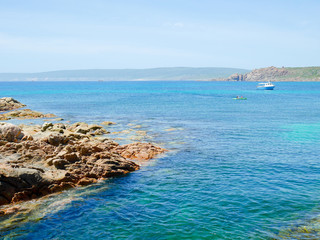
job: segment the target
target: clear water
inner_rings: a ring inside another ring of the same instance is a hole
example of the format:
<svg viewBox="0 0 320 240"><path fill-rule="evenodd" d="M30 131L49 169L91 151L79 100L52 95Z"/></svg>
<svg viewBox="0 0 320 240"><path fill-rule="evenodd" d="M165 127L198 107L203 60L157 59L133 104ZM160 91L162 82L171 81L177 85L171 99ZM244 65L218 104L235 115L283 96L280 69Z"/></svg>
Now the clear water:
<svg viewBox="0 0 320 240"><path fill-rule="evenodd" d="M277 83L274 91L255 91L256 83L208 82L64 82L51 83L29 82L25 83L0 83L0 96L11 96L28 105L31 109L55 114L71 122L82 121L97 123L108 120L119 123L113 128L124 129L131 123L141 125L141 130L147 131L150 140L172 150L168 154L143 165L142 169L123 177L111 179L89 187L71 190L44 200L32 211L21 216L2 219L0 236L4 239L285 239L319 239L320 225L320 146L320 83ZM246 101L232 100L236 95L248 97Z"/></svg>

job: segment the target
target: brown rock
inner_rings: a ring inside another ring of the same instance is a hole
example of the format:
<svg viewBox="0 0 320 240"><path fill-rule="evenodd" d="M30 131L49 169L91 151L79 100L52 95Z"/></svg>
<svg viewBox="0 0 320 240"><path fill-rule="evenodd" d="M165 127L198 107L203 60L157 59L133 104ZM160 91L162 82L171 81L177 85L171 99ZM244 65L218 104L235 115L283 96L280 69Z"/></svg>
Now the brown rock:
<svg viewBox="0 0 320 240"><path fill-rule="evenodd" d="M166 152L167 150L154 145L150 143L143 143L137 142L139 143L134 143L121 146L119 146L114 150L117 152L122 156L129 159L144 160L148 160L154 157L159 154Z"/></svg>
<svg viewBox="0 0 320 240"><path fill-rule="evenodd" d="M90 178L84 177L86 178L81 178L83 179L79 180L77 184L81 186L89 185L89 184L97 182L98 181L94 178Z"/></svg>
<svg viewBox="0 0 320 240"><path fill-rule="evenodd" d="M2 120L14 118L21 119L33 119L49 117L55 117L55 115L51 114L45 114L35 111L34 111L30 109L24 109L20 110L17 110L6 113L0 115L0 121L2 118Z"/></svg>
<svg viewBox="0 0 320 240"><path fill-rule="evenodd" d="M24 135L19 127L10 123L0 123L0 138L1 138L8 141L12 142L14 141L21 140Z"/></svg>
<svg viewBox="0 0 320 240"><path fill-rule="evenodd" d="M148 159L165 150L148 143L139 143L120 146L115 142L106 138L95 138L82 134L80 138L75 138L71 140L71 133L70 129L76 130L79 126L85 124L77 124L71 128L68 126L57 125L57 129L65 129L64 134L49 131L56 126L53 124L42 132L40 126L28 130L28 134L23 140L9 141L4 137L0 142L0 205L31 199L80 185L85 185L93 183L102 178L120 176L139 169L139 165L131 161L124 158L125 157L135 159ZM90 131L96 131L102 128L98 126L90 126L93 127ZM34 131L34 135L28 135Z"/></svg>
<svg viewBox="0 0 320 240"><path fill-rule="evenodd" d="M54 159L52 162L53 165L58 169L65 169L65 166L69 164L69 161L68 161L64 159Z"/></svg>
<svg viewBox="0 0 320 240"><path fill-rule="evenodd" d="M8 111L14 109L20 108L25 106L27 106L14 99L10 97L2 97L4 98L0 98L0 111Z"/></svg>
<svg viewBox="0 0 320 240"><path fill-rule="evenodd" d="M286 76L289 72L287 69L283 68L277 68L273 66L265 68L257 69L245 74L239 74L237 73L233 74L226 79L224 80L231 81L252 81L256 82L261 81L272 81L279 80L279 78Z"/></svg>
<svg viewBox="0 0 320 240"><path fill-rule="evenodd" d="M30 200L31 198L31 193L28 191L23 191L15 193L11 201L14 203L22 201Z"/></svg>
<svg viewBox="0 0 320 240"><path fill-rule="evenodd" d="M67 161L72 163L76 162L80 160L79 156L75 153L67 153L69 154L65 154L64 157Z"/></svg>
<svg viewBox="0 0 320 240"><path fill-rule="evenodd" d="M47 142L52 145L55 146L57 146L61 144L65 144L68 140L64 135L60 134L50 134L47 139Z"/></svg>

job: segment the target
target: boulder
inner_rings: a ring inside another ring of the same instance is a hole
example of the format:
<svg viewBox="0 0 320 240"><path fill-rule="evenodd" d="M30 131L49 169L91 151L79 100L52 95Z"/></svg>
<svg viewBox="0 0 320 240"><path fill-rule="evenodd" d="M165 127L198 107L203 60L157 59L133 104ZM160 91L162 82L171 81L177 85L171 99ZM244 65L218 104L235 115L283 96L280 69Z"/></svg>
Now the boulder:
<svg viewBox="0 0 320 240"><path fill-rule="evenodd" d="M43 123L43 124L41 128L42 133L43 132L47 130L48 129L52 128L53 126L54 125L50 122L47 122Z"/></svg>
<svg viewBox="0 0 320 240"><path fill-rule="evenodd" d="M7 140L5 141L13 142L22 139L24 135L19 127L10 123L0 123L0 138Z"/></svg>
<svg viewBox="0 0 320 240"><path fill-rule="evenodd" d="M68 162L70 161L68 161L64 159L56 159L52 161L53 165L58 169L65 169L65 166L70 163Z"/></svg>
<svg viewBox="0 0 320 240"><path fill-rule="evenodd" d="M79 156L75 153L68 153L64 155L64 157L67 161L72 163L76 162L80 160Z"/></svg>
<svg viewBox="0 0 320 240"><path fill-rule="evenodd" d="M48 143L54 146L57 146L61 144L65 144L68 140L64 135L55 133L53 133L48 136L47 141Z"/></svg>
<svg viewBox="0 0 320 240"><path fill-rule="evenodd" d="M0 98L0 111L8 111L14 109L20 108L23 107L27 106L14 99L10 97L2 97L4 98Z"/></svg>
<svg viewBox="0 0 320 240"><path fill-rule="evenodd" d="M21 167L19 168L14 168L7 166L2 165L0 169L0 200L3 202L7 201L8 203L31 199L39 195L38 189L43 186L50 184L50 180L45 178L41 170Z"/></svg>

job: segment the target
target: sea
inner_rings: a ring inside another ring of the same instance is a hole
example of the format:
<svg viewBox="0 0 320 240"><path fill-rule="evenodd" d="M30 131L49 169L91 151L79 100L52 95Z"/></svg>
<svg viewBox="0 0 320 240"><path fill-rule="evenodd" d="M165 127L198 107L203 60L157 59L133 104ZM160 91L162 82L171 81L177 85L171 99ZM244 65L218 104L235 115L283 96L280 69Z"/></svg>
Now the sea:
<svg viewBox="0 0 320 240"><path fill-rule="evenodd" d="M200 82L192 81L142 82L0 82L0 97L10 96L27 105L27 108L45 113L52 113L63 119L49 120L66 123L83 122L99 124L105 120L117 123L107 127L109 137L122 144L139 141L156 143L170 151L149 161L141 162L141 169L124 176L105 180L93 185L70 190L41 199L23 203L28 210L6 217L0 217L0 239L53 239L57 240L106 239L160 239L294 239L320 239L320 82L276 82L274 91L257 90L255 82ZM12 123L43 124L44 120L11 120ZM234 100L235 96L243 96L248 100Z"/></svg>

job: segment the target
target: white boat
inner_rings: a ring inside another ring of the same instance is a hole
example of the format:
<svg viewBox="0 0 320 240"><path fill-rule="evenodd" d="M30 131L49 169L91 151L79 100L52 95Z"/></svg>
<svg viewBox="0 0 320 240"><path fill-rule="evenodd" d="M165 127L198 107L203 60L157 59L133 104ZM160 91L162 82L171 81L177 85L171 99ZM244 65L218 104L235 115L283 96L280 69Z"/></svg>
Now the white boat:
<svg viewBox="0 0 320 240"><path fill-rule="evenodd" d="M275 86L274 84L273 84L269 81L264 83L260 83L257 85L257 89L262 90L273 90Z"/></svg>

